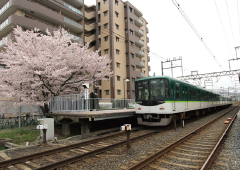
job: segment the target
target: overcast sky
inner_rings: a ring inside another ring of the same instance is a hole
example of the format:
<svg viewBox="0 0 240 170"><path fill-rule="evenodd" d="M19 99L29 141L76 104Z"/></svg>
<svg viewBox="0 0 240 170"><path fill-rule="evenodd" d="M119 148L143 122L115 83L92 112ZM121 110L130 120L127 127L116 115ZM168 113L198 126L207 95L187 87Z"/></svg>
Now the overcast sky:
<svg viewBox="0 0 240 170"><path fill-rule="evenodd" d="M184 75L190 75L192 70L193 71L197 70L199 74L214 72L227 71L229 70L229 64L228 60L236 57L235 47L240 45L240 25L238 9L240 9L240 1L236 0L176 0L201 37L209 48L212 54L206 48L171 0L150 0L146 1L142 0L128 0L132 4L142 12L144 17L148 22L149 34L148 32L150 52L149 55L151 60L149 63L151 70L150 75L152 76L154 72L157 75L161 75L161 61L164 61L168 58L173 59L173 57L182 57L184 71ZM234 77L222 77L217 83L215 78L213 78L215 89L222 87L226 88L235 86ZM173 76L176 77L181 76L181 69L176 67L173 71ZM240 63L236 61L231 63L231 69L239 69ZM85 0L85 4L90 5L95 4L96 0ZM170 70L164 70L164 75L171 75ZM164 67L169 67L170 65L164 63ZM238 53L240 58L240 50L239 48ZM202 80L202 86L205 84ZM213 54L217 60L214 59ZM207 88L211 88L209 85ZM239 83L237 86L240 87Z"/></svg>

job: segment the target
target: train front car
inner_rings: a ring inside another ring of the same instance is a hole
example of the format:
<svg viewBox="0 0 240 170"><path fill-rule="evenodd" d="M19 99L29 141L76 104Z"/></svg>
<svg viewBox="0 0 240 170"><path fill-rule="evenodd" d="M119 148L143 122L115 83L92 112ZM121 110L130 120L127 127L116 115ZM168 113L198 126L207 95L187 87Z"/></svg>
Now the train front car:
<svg viewBox="0 0 240 170"><path fill-rule="evenodd" d="M171 113L172 111L172 106L171 102L167 102L170 100L170 90L169 81L167 77L152 77L148 78L144 78L139 80L136 80L135 85L135 104L138 124L142 125L153 126L164 126L168 125L171 121L172 117Z"/></svg>

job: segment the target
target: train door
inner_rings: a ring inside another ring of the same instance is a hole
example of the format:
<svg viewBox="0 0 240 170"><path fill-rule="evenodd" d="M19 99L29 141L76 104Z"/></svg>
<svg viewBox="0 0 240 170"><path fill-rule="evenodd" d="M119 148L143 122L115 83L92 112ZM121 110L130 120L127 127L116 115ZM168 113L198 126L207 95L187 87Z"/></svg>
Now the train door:
<svg viewBox="0 0 240 170"><path fill-rule="evenodd" d="M173 94L172 92L173 96L173 101L174 99L173 106L173 111L176 111L177 107L176 104L176 100L179 100L180 98L180 84L179 83L175 83L172 87L173 91L172 89Z"/></svg>
<svg viewBox="0 0 240 170"><path fill-rule="evenodd" d="M184 87L183 85L183 100L185 104L184 103L185 108L183 109L187 110L188 108L188 104L187 91L187 87Z"/></svg>

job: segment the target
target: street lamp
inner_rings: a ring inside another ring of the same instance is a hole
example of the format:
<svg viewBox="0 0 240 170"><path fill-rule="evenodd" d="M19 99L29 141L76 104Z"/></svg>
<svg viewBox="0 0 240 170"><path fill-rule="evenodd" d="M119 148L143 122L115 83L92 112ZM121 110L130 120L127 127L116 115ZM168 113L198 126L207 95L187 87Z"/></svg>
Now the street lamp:
<svg viewBox="0 0 240 170"><path fill-rule="evenodd" d="M125 82L129 82L130 80L126 78L123 79L124 91L124 109L126 109L125 106Z"/></svg>

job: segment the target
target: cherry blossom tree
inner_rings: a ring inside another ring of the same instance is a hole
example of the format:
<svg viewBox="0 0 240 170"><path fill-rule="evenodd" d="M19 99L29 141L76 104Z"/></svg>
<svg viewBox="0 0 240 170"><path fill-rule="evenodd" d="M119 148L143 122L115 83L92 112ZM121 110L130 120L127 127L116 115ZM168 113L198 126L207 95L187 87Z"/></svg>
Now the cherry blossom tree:
<svg viewBox="0 0 240 170"><path fill-rule="evenodd" d="M15 40L4 40L5 45L6 45L4 50L0 52L0 63L9 69L1 69L0 74L0 96L15 101L13 106L37 104L41 106L48 101L50 97L66 94L75 94L80 92L81 85L84 83L89 83L93 85L99 80L106 80L106 77L111 77L113 73L111 71L110 64L110 60L106 55L100 56L98 51L89 51L88 46L81 43L72 42L68 32L63 29L57 30L52 33L46 30L45 34L41 33L39 29L29 30L23 31L21 27L17 26L14 31ZM21 98L21 103L17 102Z"/></svg>

